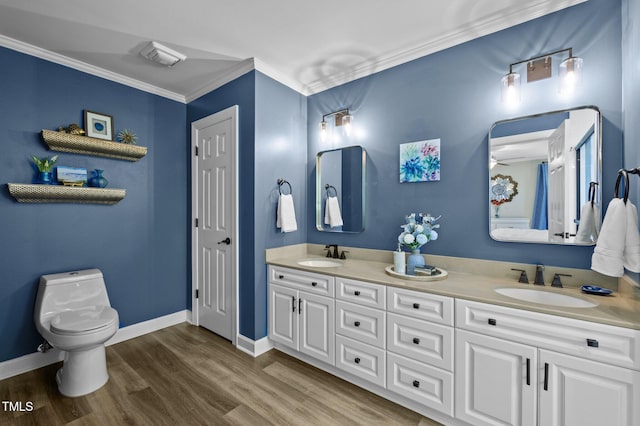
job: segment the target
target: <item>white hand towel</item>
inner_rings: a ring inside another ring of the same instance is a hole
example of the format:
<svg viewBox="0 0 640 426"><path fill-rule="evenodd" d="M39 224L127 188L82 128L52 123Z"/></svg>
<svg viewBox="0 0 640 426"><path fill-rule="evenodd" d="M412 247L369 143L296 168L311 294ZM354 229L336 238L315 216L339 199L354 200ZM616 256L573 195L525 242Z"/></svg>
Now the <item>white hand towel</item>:
<svg viewBox="0 0 640 426"><path fill-rule="evenodd" d="M291 232L297 230L297 223L295 213L293 198L291 194L281 194L278 199L277 216L277 221L276 226L281 229L282 232Z"/></svg>
<svg viewBox="0 0 640 426"><path fill-rule="evenodd" d="M336 227L343 226L343 222L339 205L337 197L327 197L325 207L325 214L324 223L329 225L332 228Z"/></svg>
<svg viewBox="0 0 640 426"><path fill-rule="evenodd" d="M638 215L637 208L628 200L626 205L627 215L627 225L625 246L623 259L625 268L633 272L640 272L640 235L638 225Z"/></svg>
<svg viewBox="0 0 640 426"><path fill-rule="evenodd" d="M594 207L591 202L587 202L582 208L580 217L580 221L577 234L574 241L578 244L591 244L597 241L598 235L598 228L596 222L596 215L594 211Z"/></svg>
<svg viewBox="0 0 640 426"><path fill-rule="evenodd" d="M624 266L623 259L626 239L625 235L627 231L627 210L623 199L614 198L609 204L592 258L591 269L608 276L617 277L621 277L624 272Z"/></svg>

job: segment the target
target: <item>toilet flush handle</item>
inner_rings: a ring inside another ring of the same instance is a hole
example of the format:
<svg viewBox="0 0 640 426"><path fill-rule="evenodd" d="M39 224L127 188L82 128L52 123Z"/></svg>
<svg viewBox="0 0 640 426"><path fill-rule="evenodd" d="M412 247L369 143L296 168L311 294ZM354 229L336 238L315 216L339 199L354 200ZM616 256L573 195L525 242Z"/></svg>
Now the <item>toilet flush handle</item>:
<svg viewBox="0 0 640 426"><path fill-rule="evenodd" d="M230 238L228 236L227 238L223 240L218 242L218 244L224 244L229 245L231 242Z"/></svg>

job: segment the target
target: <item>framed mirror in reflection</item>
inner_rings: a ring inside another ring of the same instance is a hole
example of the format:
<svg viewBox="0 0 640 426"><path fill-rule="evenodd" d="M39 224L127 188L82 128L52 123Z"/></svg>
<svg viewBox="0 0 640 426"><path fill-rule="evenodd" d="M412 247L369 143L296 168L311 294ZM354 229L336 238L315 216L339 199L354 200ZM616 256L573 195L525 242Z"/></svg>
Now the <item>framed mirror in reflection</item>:
<svg viewBox="0 0 640 426"><path fill-rule="evenodd" d="M601 222L601 114L594 105L566 110L556 111L495 122L489 133L489 231L492 238L499 241L574 245L595 245ZM496 176L508 176L510 181L517 182L517 194L509 199L503 197L496 209L496 198Z"/></svg>
<svg viewBox="0 0 640 426"><path fill-rule="evenodd" d="M319 231L330 232L359 233L364 230L365 222L365 186L366 152L362 146L352 146L319 152L316 157L316 227Z"/></svg>

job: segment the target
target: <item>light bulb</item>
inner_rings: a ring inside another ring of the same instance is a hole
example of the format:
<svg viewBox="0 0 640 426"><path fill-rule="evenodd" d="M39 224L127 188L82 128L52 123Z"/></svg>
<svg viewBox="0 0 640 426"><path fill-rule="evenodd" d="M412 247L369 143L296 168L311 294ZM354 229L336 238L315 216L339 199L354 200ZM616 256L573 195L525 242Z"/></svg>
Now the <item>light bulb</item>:
<svg viewBox="0 0 640 426"><path fill-rule="evenodd" d="M321 141L324 142L326 141L327 137L327 123L323 120L320 124L320 129L321 127L320 133Z"/></svg>
<svg viewBox="0 0 640 426"><path fill-rule="evenodd" d="M559 92L563 95L572 95L581 83L582 77L582 71L583 59L576 57L569 57L560 64L559 72L560 82Z"/></svg>
<svg viewBox="0 0 640 426"><path fill-rule="evenodd" d="M352 129L352 122L353 116L346 114L348 115L343 116L342 119L342 124L344 127L344 132L346 136L350 136Z"/></svg>
<svg viewBox="0 0 640 426"><path fill-rule="evenodd" d="M508 107L513 107L520 102L520 76L518 73L510 72L501 79L501 98L503 103Z"/></svg>

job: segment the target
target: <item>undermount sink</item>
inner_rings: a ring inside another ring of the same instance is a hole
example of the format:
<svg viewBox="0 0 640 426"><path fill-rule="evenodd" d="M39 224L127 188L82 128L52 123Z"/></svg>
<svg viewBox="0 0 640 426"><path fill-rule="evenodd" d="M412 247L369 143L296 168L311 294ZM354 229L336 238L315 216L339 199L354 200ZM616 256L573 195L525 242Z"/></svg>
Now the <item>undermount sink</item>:
<svg viewBox="0 0 640 426"><path fill-rule="evenodd" d="M565 307L578 308L588 308L597 306L597 304L583 299L563 294L524 288L497 288L496 292L505 296L525 301L542 304Z"/></svg>
<svg viewBox="0 0 640 426"><path fill-rule="evenodd" d="M315 267L319 268L338 267L344 264L339 260L330 259L324 258L311 258L309 259L304 259L297 262L300 266Z"/></svg>

